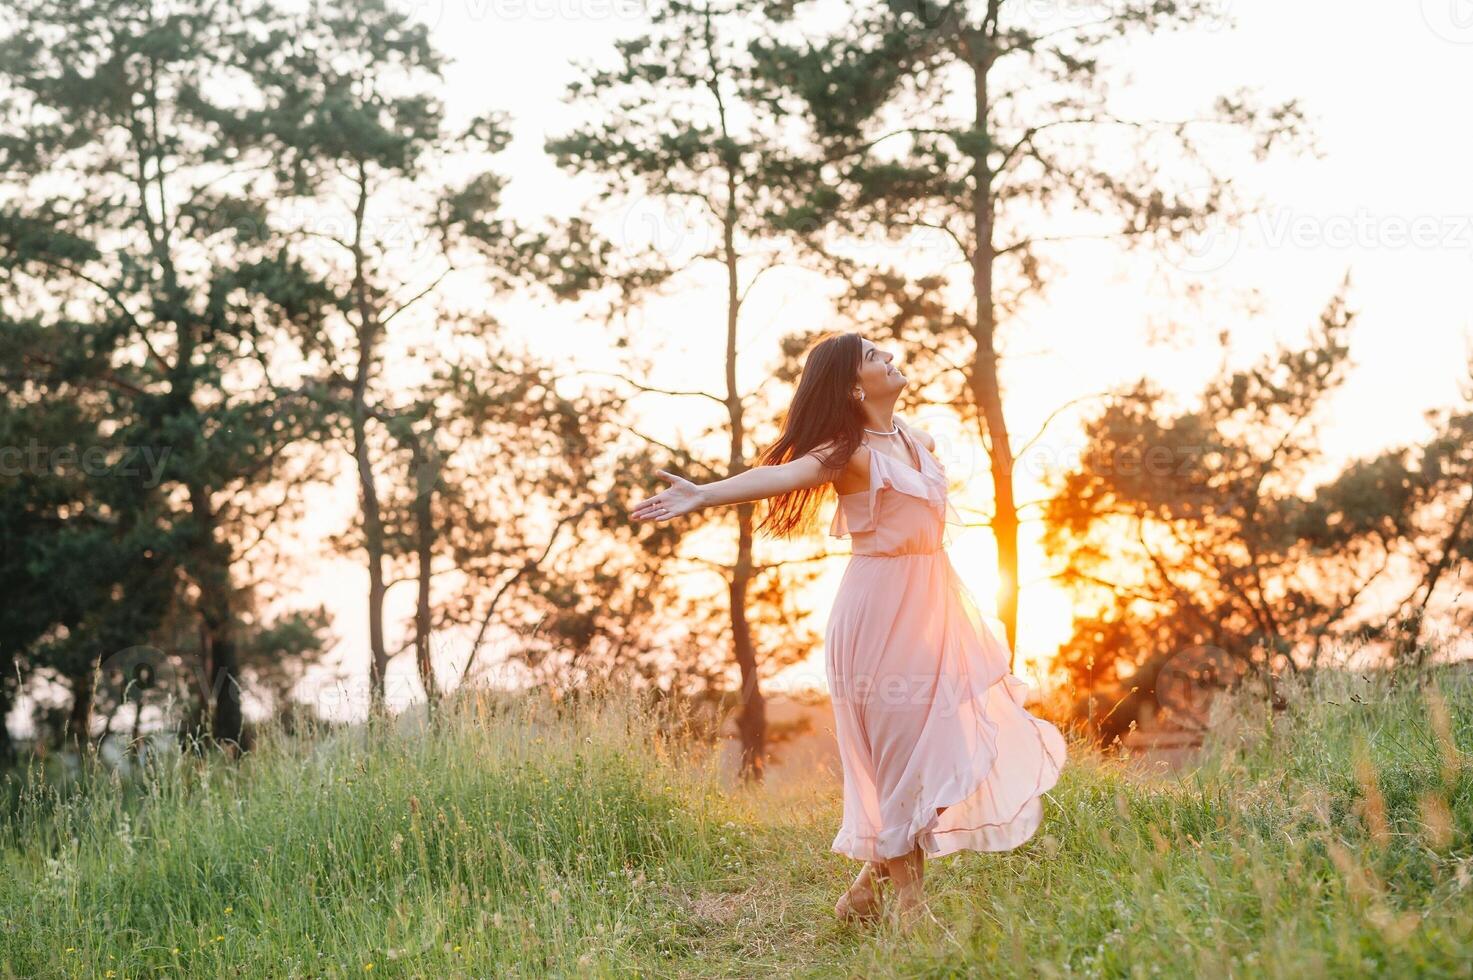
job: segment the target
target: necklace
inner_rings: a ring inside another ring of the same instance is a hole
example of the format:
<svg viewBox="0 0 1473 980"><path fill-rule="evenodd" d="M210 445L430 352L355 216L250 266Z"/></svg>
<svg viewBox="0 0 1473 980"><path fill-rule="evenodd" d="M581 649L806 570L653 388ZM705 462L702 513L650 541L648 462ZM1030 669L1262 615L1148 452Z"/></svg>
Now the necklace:
<svg viewBox="0 0 1473 980"><path fill-rule="evenodd" d="M880 435L893 435L898 434L898 424L892 424L892 428L887 431L874 430L866 427L864 431Z"/></svg>

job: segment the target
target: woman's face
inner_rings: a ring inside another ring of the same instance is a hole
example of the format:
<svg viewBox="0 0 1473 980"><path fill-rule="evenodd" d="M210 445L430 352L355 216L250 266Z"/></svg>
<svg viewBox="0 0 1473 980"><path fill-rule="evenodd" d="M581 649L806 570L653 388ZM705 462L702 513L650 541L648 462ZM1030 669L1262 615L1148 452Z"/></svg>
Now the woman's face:
<svg viewBox="0 0 1473 980"><path fill-rule="evenodd" d="M878 347L866 339L862 339L863 348L858 377L858 387L862 389L866 399L884 397L898 391L904 387L907 380L901 372L893 366L894 355Z"/></svg>

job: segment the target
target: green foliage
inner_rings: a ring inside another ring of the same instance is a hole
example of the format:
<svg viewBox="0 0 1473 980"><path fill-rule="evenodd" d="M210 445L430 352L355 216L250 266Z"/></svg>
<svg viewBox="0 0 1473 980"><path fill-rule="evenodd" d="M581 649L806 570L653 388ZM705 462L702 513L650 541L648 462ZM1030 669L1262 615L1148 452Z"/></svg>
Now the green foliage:
<svg viewBox="0 0 1473 980"><path fill-rule="evenodd" d="M1108 239L1128 248L1164 249L1183 235L1240 215L1246 206L1224 174L1226 154L1212 140L1225 134L1251 142L1259 153L1305 145L1303 112L1296 102L1262 105L1247 91L1224 96L1203 112L1185 120L1129 118L1118 111L1112 92L1130 67L1131 43L1226 20L1221 7L1191 0L1128 2L1101 12L1080 7L872 0L854 5L839 27L823 21L819 4L781 2L762 5L770 17L751 46L753 88L816 149L816 164L798 179L791 199L777 203L776 218L854 287L844 305L864 323L893 333L918 351L939 355L926 371L950 385L945 401L962 405L965 378L950 369L976 338L1005 323L1029 298L1043 295L1051 276L1051 244L1078 239ZM951 311L954 282L972 285L966 307L939 319L906 318L902 307L919 278L934 283L932 302ZM978 362L973 387L995 387L989 368ZM892 279L906 288L883 293L878 286ZM893 250L854 247L890 241Z"/></svg>
<svg viewBox="0 0 1473 980"><path fill-rule="evenodd" d="M24 976L94 964L126 975L158 967L197 975L234 969L361 972L368 962L382 971L460 972L540 965L570 969L594 942L616 963L623 948L658 922L671 883L707 880L732 860L714 847L713 825L720 803L699 776L657 756L666 742L635 727L651 720L616 704L565 719L549 704L508 705L474 694L447 705L432 730L395 730L392 724L297 740L276 735L237 768L203 766L189 756L165 752L131 783L95 778L63 795L40 782L27 786L3 836L29 843L4 857L5 900L0 906L0 960ZM15 944L22 934L11 925L58 902L56 926L40 944ZM32 879L24 892L10 888L13 873ZM126 952L115 944L118 936L136 937ZM96 875L101 861L118 873Z"/></svg>
<svg viewBox="0 0 1473 980"><path fill-rule="evenodd" d="M311 317L322 301L299 266L280 259L285 240L269 226L283 189L257 177L270 160L264 148L232 144L226 123L239 115L240 101L260 92L244 49L252 43L247 18L261 11L205 0L162 6L144 0L25 1L8 5L0 24L0 163L9 187L0 214L0 337L8 385L0 414L8 452L37 447L38 458L0 476L0 508L12 533L0 564L22 614L0 626L0 661L7 686L44 674L72 689L69 735L87 739L93 732L89 692L108 659L156 638L180 618L197 617L193 635L202 634L204 685L191 693L221 739L240 741L241 611L254 601L235 578L236 548L265 531L256 491L273 478L280 452L311 427L305 399L271 388L268 366L287 325Z"/></svg>
<svg viewBox="0 0 1473 980"><path fill-rule="evenodd" d="M727 267L739 279L743 293L760 269L782 255L788 237L773 219L796 204L795 174L811 172L768 94L749 47L757 29L748 3L713 0L692 3L662 0L648 7L648 25L638 34L616 43L617 58L613 66L585 65L568 90L569 101L583 116L571 131L547 140L546 149L560 167L595 181L601 206L582 216L549 245L565 245L559 266L588 288L609 291L618 308L641 302L661 287L688 281L683 274L705 262ZM603 248L588 241L591 220L611 218L602 228ZM667 214L645 228L662 208Z"/></svg>
<svg viewBox="0 0 1473 980"><path fill-rule="evenodd" d="M1466 437L1473 419L1466 411L1432 413L1432 435L1419 447L1398 445L1327 476L1315 473L1325 462L1314 434L1330 395L1344 382L1349 366L1348 335L1355 319L1342 292L1327 306L1304 346L1282 348L1249 366L1211 378L1194 404L1177 410L1145 379L1122 391L1087 424L1079 463L1058 476L1043 514L1046 552L1062 561L1058 580L1080 598L1074 629L1054 663L1083 694L1077 708L1107 741L1124 732L1145 704L1158 700L1158 673L1180 655L1207 646L1262 677L1335 663L1356 640L1381 639L1394 662L1422 660L1427 653L1425 614L1431 599L1457 587L1456 567L1473 540L1466 489L1473 476L1473 443ZM1359 601L1398 555L1406 555L1410 572L1399 603L1375 607Z"/></svg>

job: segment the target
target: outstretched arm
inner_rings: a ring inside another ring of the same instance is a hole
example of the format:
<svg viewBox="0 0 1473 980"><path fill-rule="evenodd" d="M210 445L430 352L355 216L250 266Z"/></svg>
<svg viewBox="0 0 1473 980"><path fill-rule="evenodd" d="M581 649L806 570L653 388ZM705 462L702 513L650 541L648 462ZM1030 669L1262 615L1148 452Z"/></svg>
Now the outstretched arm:
<svg viewBox="0 0 1473 980"><path fill-rule="evenodd" d="M704 484L697 484L663 470L657 471L671 486L655 496L643 500L631 510L630 519L663 521L709 507L760 500L794 490L815 486L831 480L834 473L825 469L811 452L783 464L755 467L728 478Z"/></svg>

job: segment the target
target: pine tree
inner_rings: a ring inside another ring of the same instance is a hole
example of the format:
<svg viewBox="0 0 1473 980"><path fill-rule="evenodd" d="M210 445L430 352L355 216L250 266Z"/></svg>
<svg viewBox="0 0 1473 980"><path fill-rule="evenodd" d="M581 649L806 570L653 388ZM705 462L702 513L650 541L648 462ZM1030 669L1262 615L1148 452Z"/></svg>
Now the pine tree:
<svg viewBox="0 0 1473 980"><path fill-rule="evenodd" d="M1043 294L1049 282L1048 251L1052 243L1084 239L1112 240L1133 248L1160 247L1242 210L1214 137L1231 136L1260 156L1303 135L1297 104L1261 105L1248 93L1227 94L1194 119L1139 119L1119 111L1113 94L1130 63L1131 43L1139 38L1223 21L1219 4L1197 0L1129 0L1103 8L960 0L866 0L852 5L842 27L814 35L809 4L783 0L765 5L775 24L754 51L772 103L806 122L808 138L822 149L822 163L800 182L811 193L784 217L852 286L846 305L866 322L920 353L916 387L933 403L950 405L975 424L990 461L994 504L989 522L998 546L998 614L1016 651L1019 507L1012 487L1016 453L1005 410L999 334L1026 302ZM915 243L919 234L927 246L902 256L859 246L875 239Z"/></svg>
<svg viewBox="0 0 1473 980"><path fill-rule="evenodd" d="M589 66L569 90L569 101L590 119L572 132L549 141L548 150L566 171L591 178L599 188L596 205L564 228L555 267L560 285L570 296L592 291L611 299L614 312L629 313L672 284L689 285L706 268L721 280L721 321L688 329L717 331L723 340L723 391L661 390L625 379L643 393L715 406L726 459L699 471L703 477L720 478L741 473L753 457L762 391L743 391L738 382L744 302L761 277L793 258L788 234L772 222L780 201L790 196L796 163L781 117L772 113L755 81L746 47L754 38L749 4L703 0L651 4L647 30L617 44L617 64L607 69ZM765 704L759 683L763 667L756 635L763 625L757 609L774 607L774 594L759 599L759 577L777 568L754 559L754 503L730 508L736 531L733 558L717 567L726 584L732 652L741 676L739 718L743 773L760 778L765 752ZM803 645L790 636L767 656L770 663L799 656ZM613 237L598 235L599 218L610 210L622 215ZM620 335L615 344L628 349L631 336Z"/></svg>
<svg viewBox="0 0 1473 980"><path fill-rule="evenodd" d="M68 670L80 726L90 682L107 658L139 642L167 611L155 588L167 583L173 602L185 602L199 624L210 731L224 745L243 742L239 656L243 592L234 568L243 548L270 523L276 506L259 495L285 447L305 432L309 402L269 384L269 371L291 323L313 320L323 301L302 269L283 257L283 241L267 220L283 190L262 175L271 165L265 151L231 142L222 127L257 89L250 71L248 11L214 0L160 4L146 0L22 0L7 6L0 55L0 167L10 188L0 207L0 316L12 382L5 410L27 414L11 431L36 431L53 446L98 454L103 483L52 492L26 477L7 487L6 510L24 523L28 538L6 549L7 579L24 582L32 623L5 638L11 660L60 639L90 669ZM78 579L81 590L66 594L66 579ZM159 461L144 478L143 459ZM70 415L67 432L53 425Z"/></svg>

